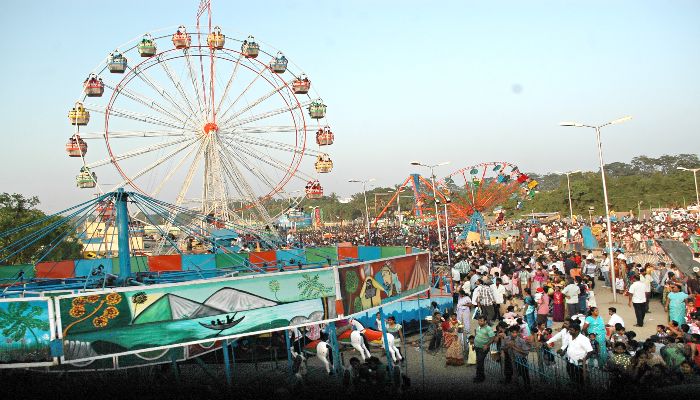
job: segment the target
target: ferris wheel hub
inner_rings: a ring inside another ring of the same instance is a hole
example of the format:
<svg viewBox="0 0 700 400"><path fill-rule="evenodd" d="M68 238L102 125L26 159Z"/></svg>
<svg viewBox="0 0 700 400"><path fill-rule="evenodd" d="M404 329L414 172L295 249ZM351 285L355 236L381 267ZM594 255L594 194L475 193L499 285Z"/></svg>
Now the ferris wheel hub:
<svg viewBox="0 0 700 400"><path fill-rule="evenodd" d="M218 126L217 124L213 122L209 122L204 125L203 130L205 134L209 134L212 132L216 133L218 130Z"/></svg>

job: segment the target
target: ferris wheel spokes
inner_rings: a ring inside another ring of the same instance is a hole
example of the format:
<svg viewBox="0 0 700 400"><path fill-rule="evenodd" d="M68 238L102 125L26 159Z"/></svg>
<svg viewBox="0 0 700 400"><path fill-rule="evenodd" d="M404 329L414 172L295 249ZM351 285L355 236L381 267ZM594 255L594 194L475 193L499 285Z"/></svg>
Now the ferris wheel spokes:
<svg viewBox="0 0 700 400"><path fill-rule="evenodd" d="M206 114L205 109L202 104L202 95L199 91L199 87L195 75L194 69L192 65L190 54L190 49L186 49L182 51L184 52L187 66L187 70L193 87L198 106L199 111L200 121L206 121L207 117Z"/></svg>
<svg viewBox="0 0 700 400"><path fill-rule="evenodd" d="M183 128L175 123L162 120L147 114L145 114L134 111L124 109L112 108L107 109L107 108L95 105L86 105L85 109L89 111L104 114L109 113L110 116L125 118L150 124L157 125L178 130Z"/></svg>
<svg viewBox="0 0 700 400"><path fill-rule="evenodd" d="M120 161L146 154L154 151L161 150L168 147L183 143L189 145L192 143L189 143L198 139L190 136L185 138L180 138L176 140L168 142L162 142L142 147L120 154L114 155L114 156L92 162L85 165L89 168L95 168L110 164L116 161Z"/></svg>
<svg viewBox="0 0 700 400"><path fill-rule="evenodd" d="M244 57L240 53L237 58L232 72L225 87L224 91L216 107L215 111L215 115L219 116L221 107L223 103L224 99L226 99L231 86L237 75L239 69L241 58Z"/></svg>
<svg viewBox="0 0 700 400"><path fill-rule="evenodd" d="M251 81L225 110L221 115L218 115L220 121L224 118L233 108L237 103L247 92L263 74L266 70L265 68L261 68L256 74ZM222 98L220 101L221 104L223 104L226 98ZM247 59L249 63L255 66L255 64L249 59ZM228 121L228 119L221 123L221 125L225 125Z"/></svg>
<svg viewBox="0 0 700 400"><path fill-rule="evenodd" d="M173 85L177 90L185 104L186 104L190 111L189 115L194 116L197 114L193 106L193 105L183 87L180 78L176 79L175 76L166 62L159 62L165 73L171 81Z"/></svg>
<svg viewBox="0 0 700 400"><path fill-rule="evenodd" d="M151 171L189 147L190 143L187 142L170 153L158 159L135 174L128 179L124 179L121 183L117 184L113 189L114 191L117 188L125 186L126 184L130 184L135 187L134 181L147 173Z"/></svg>
<svg viewBox="0 0 700 400"><path fill-rule="evenodd" d="M185 127L193 128L192 122L187 122L191 120L191 115L186 114L181 108L179 113L171 109L164 107L154 100L131 89L124 87L119 91L122 93L128 98L141 104L169 118L174 121L180 122ZM110 82L106 82L105 87L114 90L118 86L115 84L110 85ZM183 115L185 119L180 119Z"/></svg>
<svg viewBox="0 0 700 400"><path fill-rule="evenodd" d="M245 119L236 121L231 121L236 123L230 123L220 127L224 129L229 129L236 128L243 125L253 122L258 121L299 109L307 106L311 104L313 100L309 100L297 103L273 110L266 112L253 115Z"/></svg>
<svg viewBox="0 0 700 400"><path fill-rule="evenodd" d="M197 135L197 132L190 130L143 130L139 131L109 131L109 139L147 138L164 137L181 137L188 136L192 137ZM90 132L86 133L80 133L81 139L90 140L99 139L104 140L105 135L104 132Z"/></svg>
<svg viewBox="0 0 700 400"><path fill-rule="evenodd" d="M239 110L221 123L224 125L234 120L246 112L252 109L264 101L268 99L279 92L290 84L285 82L283 85L277 87L271 91L261 96L249 103L249 105ZM232 106L236 103L234 102Z"/></svg>
<svg viewBox="0 0 700 400"><path fill-rule="evenodd" d="M153 62L162 64L162 57L161 55L148 59L148 63L144 62L134 67L129 67L129 73L134 75L128 79L130 80L134 77L137 77L145 84L160 95L163 99L179 110L185 115L188 115L178 104L174 97L166 90L161 86L156 83L157 82L146 73L147 69L151 67ZM123 85L119 84L115 90L121 92Z"/></svg>

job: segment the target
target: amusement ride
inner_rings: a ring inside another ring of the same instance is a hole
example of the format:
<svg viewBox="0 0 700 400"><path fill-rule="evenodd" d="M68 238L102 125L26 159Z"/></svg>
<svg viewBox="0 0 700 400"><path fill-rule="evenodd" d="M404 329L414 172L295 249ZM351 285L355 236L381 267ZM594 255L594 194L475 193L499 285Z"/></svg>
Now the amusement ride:
<svg viewBox="0 0 700 400"><path fill-rule="evenodd" d="M67 116L74 129L65 146L68 157L77 158L80 164L76 187L106 193L122 187L130 188L142 194L193 208L221 226L231 223L241 223L243 211L248 211L261 226L269 225L286 209L275 204L297 204L305 197L293 194L300 192L313 199L324 195L319 176L332 172L333 162L326 149L334 143L334 134L326 117L327 107L306 75L280 51L259 41L252 35L240 39L227 33L225 27L212 25L211 5L205 0L199 7L196 26L152 31L116 47L83 81L81 92Z"/></svg>
<svg viewBox="0 0 700 400"><path fill-rule="evenodd" d="M468 232L478 232L486 234L488 230L483 216L512 198L519 201L534 197L538 182L519 170L517 166L508 162L499 161L495 162L486 162L458 169L439 180L430 179L417 174L410 175L397 189L382 211L378 213L373 222L374 227L385 217L394 203L398 202L400 194L406 190L413 192L414 204L411 212L417 223L429 227L437 224L438 218L445 219L449 227L460 226L465 227L459 239L465 239ZM436 216L435 203L445 205L444 216L440 210Z"/></svg>

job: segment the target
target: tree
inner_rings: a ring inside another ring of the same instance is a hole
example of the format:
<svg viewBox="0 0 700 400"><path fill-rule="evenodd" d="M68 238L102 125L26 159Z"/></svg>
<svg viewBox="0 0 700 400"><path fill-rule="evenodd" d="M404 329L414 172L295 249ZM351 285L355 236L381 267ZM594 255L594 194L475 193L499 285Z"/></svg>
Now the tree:
<svg viewBox="0 0 700 400"><path fill-rule="evenodd" d="M49 331L49 325L48 321L38 318L44 310L38 306L30 306L29 302L25 301L13 302L9 304L6 311L0 308L0 326L4 327L2 331L3 335L16 342L22 340L28 331L33 336L35 343L40 343L34 329Z"/></svg>
<svg viewBox="0 0 700 400"><path fill-rule="evenodd" d="M352 301L352 296L359 287L359 278L357 272L354 270L348 270L345 274L345 290L347 295L349 296L347 304L354 305ZM356 309L352 310L348 310L348 312L353 312L360 311L360 309Z"/></svg>
<svg viewBox="0 0 700 400"><path fill-rule="evenodd" d="M271 292L272 291L276 300L279 301L278 296L277 298L277 293L280 289L280 284L278 280L271 280L268 285L268 286Z"/></svg>
<svg viewBox="0 0 700 400"><path fill-rule="evenodd" d="M316 298L320 297L324 295L331 295L333 292L333 287L324 285L320 280L320 275L318 274L313 275L309 274L302 274L303 280L299 282L297 286L301 291L300 296L304 298Z"/></svg>
<svg viewBox="0 0 700 400"><path fill-rule="evenodd" d="M36 262L41 258L46 261L56 261L80 257L82 246L77 239L73 221L59 215L49 216L35 208L39 203L38 197L27 198L20 194L1 193L0 198L0 232L6 233L0 238L0 264L19 264ZM37 234L36 241L20 242L31 234ZM47 219L32 226L26 226L43 218ZM7 233L14 228L15 232Z"/></svg>

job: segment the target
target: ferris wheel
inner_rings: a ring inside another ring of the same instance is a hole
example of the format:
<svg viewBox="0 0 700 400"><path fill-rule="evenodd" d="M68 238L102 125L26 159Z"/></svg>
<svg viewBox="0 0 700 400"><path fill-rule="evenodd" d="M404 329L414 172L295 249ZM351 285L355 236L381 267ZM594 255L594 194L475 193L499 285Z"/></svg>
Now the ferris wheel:
<svg viewBox="0 0 700 400"><path fill-rule="evenodd" d="M261 221L268 223L285 209L274 206L294 199L322 197L323 191L318 175L332 172L333 162L324 149L335 141L326 117L327 106L313 88L310 79L279 51L259 42L252 36L242 39L226 36L223 29L217 26L202 30L199 25L200 9L196 26L151 32L116 48L83 82L82 92L68 116L74 131L66 145L67 154L83 161L75 181L79 188L96 188L101 192L128 185L137 191L180 205L195 201L200 212L221 223L236 220L242 209L253 211ZM315 134L315 142L308 134Z"/></svg>
<svg viewBox="0 0 700 400"><path fill-rule="evenodd" d="M517 166L507 162L497 161L499 162L487 162L459 169L450 174L437 184L445 194L451 197L450 210L454 218L465 220L477 213L481 214L511 199L532 197L538 182L521 172Z"/></svg>

